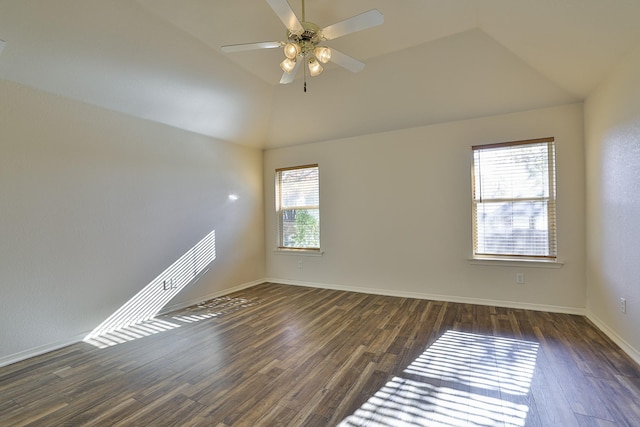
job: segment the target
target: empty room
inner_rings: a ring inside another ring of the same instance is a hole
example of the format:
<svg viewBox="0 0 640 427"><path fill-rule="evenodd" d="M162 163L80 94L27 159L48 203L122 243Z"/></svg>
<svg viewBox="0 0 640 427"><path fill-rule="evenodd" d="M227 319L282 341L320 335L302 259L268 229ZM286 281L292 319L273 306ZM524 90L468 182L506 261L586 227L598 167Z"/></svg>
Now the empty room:
<svg viewBox="0 0 640 427"><path fill-rule="evenodd" d="M0 0L0 426L639 426L640 417L640 2L633 0L352 0Z"/></svg>

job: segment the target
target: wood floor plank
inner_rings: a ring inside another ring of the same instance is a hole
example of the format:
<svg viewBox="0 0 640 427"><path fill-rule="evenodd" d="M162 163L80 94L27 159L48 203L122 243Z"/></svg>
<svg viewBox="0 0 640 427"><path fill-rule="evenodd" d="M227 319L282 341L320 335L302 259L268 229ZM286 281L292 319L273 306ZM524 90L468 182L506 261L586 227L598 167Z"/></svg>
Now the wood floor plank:
<svg viewBox="0 0 640 427"><path fill-rule="evenodd" d="M573 411L570 404L565 395L562 384L555 374L553 365L546 355L544 349L538 353L536 360L536 370L531 384L530 399L532 403L529 408L529 412L535 412L535 418L539 419L542 426L562 426L570 427L579 425L576 415Z"/></svg>
<svg viewBox="0 0 640 427"><path fill-rule="evenodd" d="M606 426L640 426L640 367L584 317L508 308L394 297L265 283L161 317L173 328L102 349L82 343L0 368L0 425L173 426L299 426L366 425L368 420L383 417L417 426L432 418L447 425ZM531 352L535 353L535 370L526 364Z"/></svg>

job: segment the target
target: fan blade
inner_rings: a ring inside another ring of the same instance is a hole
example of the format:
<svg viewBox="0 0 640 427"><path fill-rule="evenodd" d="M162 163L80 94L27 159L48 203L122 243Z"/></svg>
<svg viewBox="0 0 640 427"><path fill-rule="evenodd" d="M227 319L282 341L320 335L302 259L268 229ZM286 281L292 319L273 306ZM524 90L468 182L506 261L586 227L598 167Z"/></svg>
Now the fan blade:
<svg viewBox="0 0 640 427"><path fill-rule="evenodd" d="M275 41L271 42L265 42L247 43L230 45L226 45L221 47L222 52L226 53L246 51L253 50L263 49L278 48L284 45L282 42Z"/></svg>
<svg viewBox="0 0 640 427"><path fill-rule="evenodd" d="M266 0L269 5L280 19L289 31L295 34L301 34L305 31L295 14L286 0Z"/></svg>
<svg viewBox="0 0 640 427"><path fill-rule="evenodd" d="M330 60L336 64L354 73L360 72L364 69L365 65L364 63L333 48L331 48L331 56Z"/></svg>
<svg viewBox="0 0 640 427"><path fill-rule="evenodd" d="M376 8L331 25L321 30L321 34L325 40L332 40L345 35L373 27L381 24L385 21L383 16Z"/></svg>
<svg viewBox="0 0 640 427"><path fill-rule="evenodd" d="M282 78L281 76L280 84L288 84L293 82L297 73L298 70L302 62L304 62L302 58L298 58L298 59L294 68L291 72L292 73L283 73Z"/></svg>

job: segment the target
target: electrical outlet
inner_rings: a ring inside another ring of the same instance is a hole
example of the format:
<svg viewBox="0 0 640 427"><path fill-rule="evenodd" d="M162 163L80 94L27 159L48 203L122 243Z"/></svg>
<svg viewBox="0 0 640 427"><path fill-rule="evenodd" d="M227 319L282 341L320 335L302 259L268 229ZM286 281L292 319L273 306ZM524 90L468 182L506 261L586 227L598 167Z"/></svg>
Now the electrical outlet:
<svg viewBox="0 0 640 427"><path fill-rule="evenodd" d="M299 260L297 266L298 264L298 269L303 269L303 261L301 260Z"/></svg>
<svg viewBox="0 0 640 427"><path fill-rule="evenodd" d="M167 280L163 280L163 290L168 290L173 289L177 286L174 286L173 279L172 277L171 279Z"/></svg>
<svg viewBox="0 0 640 427"><path fill-rule="evenodd" d="M525 278L524 273L516 273L516 284L525 284Z"/></svg>
<svg viewBox="0 0 640 427"><path fill-rule="evenodd" d="M626 299L624 298L620 298L619 305L620 311L621 313L626 314Z"/></svg>

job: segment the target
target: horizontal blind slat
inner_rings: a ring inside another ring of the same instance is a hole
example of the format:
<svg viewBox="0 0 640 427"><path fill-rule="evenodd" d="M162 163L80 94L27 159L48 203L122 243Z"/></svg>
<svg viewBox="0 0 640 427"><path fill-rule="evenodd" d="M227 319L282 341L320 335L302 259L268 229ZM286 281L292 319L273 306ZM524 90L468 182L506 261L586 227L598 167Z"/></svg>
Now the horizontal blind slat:
<svg viewBox="0 0 640 427"><path fill-rule="evenodd" d="M320 222L319 211L319 175L318 164L304 166L276 169L276 208L278 219L278 247L290 249L307 249L318 250L320 246L319 239L319 226Z"/></svg>
<svg viewBox="0 0 640 427"><path fill-rule="evenodd" d="M543 139L473 147L473 187L472 191L473 203L473 242L475 255L555 257L557 252L556 244L555 203L555 158L552 137Z"/></svg>

